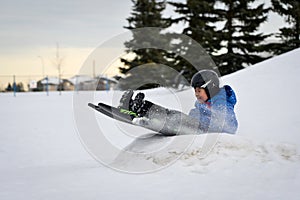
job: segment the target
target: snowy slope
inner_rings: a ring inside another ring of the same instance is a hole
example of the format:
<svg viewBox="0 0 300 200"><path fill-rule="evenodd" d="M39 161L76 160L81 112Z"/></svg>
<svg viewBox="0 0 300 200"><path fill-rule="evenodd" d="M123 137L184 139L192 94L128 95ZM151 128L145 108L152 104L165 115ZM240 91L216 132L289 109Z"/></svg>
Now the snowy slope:
<svg viewBox="0 0 300 200"><path fill-rule="evenodd" d="M300 53L300 49L297 49L286 54L281 55L272 59L267 60L254 66L228 76L224 77L224 84L230 84L237 91L238 99L238 104L236 108L239 119L239 134L263 140L282 141L293 143L300 147L300 128L299 130L300 118L299 89L300 81L299 77L300 71L300 65L299 61Z"/></svg>
<svg viewBox="0 0 300 200"><path fill-rule="evenodd" d="M286 199L298 199L300 181L299 132L300 128L297 86L300 84L297 76L299 69L298 58L300 54L299 49L225 77L223 82L232 85L237 94L239 102L236 108L240 125L237 135L216 134L197 136L181 136L174 138L144 137L150 132L144 129L115 123L100 115L95 115L102 129L107 130L105 137L113 144L134 153L130 156L123 150L110 166L120 169L128 170L156 169L156 172L137 175L128 173L121 173L96 162L83 146L77 133L72 103L73 93L65 93L61 96L52 92L49 97L42 93L34 93L18 94L16 99L12 94L0 94L1 125L0 138L0 199L7 200L30 199L154 199ZM195 99L191 89L173 95L172 91L150 90L146 95L151 100L172 108L180 109L186 112L192 107ZM100 99L106 102L113 102L112 98L121 94L100 92L95 95L95 102ZM125 129L125 133L120 131L120 127ZM160 153L154 153L161 149Z"/></svg>

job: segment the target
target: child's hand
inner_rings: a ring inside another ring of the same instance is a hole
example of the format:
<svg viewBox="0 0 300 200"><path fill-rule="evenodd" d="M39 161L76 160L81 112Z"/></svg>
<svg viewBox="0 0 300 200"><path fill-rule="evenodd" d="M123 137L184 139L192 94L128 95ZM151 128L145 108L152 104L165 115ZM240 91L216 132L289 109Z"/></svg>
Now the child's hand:
<svg viewBox="0 0 300 200"><path fill-rule="evenodd" d="M142 117L146 116L153 103L152 103L148 101L144 100L145 95L142 93L141 92L136 95L134 99L132 98L134 93L132 90L127 90L129 91L124 92L120 100L120 103L118 107L126 110L134 112L138 117Z"/></svg>

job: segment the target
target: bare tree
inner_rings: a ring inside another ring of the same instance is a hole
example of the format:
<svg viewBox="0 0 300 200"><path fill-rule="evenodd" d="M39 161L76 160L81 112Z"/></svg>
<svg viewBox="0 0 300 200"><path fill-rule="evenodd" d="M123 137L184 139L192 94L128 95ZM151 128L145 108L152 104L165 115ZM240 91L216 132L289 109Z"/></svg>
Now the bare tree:
<svg viewBox="0 0 300 200"><path fill-rule="evenodd" d="M64 58L60 56L59 47L59 43L57 43L56 46L56 50L55 65L56 69L57 67L58 73L58 87L59 95L61 95L61 92L63 88L61 87L63 87L61 81L62 83L61 79L62 81L61 77L62 73L62 66Z"/></svg>

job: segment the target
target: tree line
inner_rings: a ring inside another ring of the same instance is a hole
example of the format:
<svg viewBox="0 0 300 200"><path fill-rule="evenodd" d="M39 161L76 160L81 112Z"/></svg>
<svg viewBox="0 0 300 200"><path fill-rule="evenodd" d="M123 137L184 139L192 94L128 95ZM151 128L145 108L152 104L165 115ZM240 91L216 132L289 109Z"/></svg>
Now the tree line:
<svg viewBox="0 0 300 200"><path fill-rule="evenodd" d="M127 19L128 26L123 27L130 30L147 27L161 27L161 31L156 29L145 33L134 32L132 40L125 42L126 51L134 56L130 58L121 58L125 67L120 67L120 72L127 75L126 82L122 85L128 85L128 81L132 83L147 78L149 74L143 76L139 78L140 74L135 75L132 69L136 67L149 63L159 63L170 67L179 72L184 70L183 75L188 81L196 70L194 66L196 63L191 63L180 55L191 55L191 57L200 57L201 53L195 52L192 43L188 41L178 41L174 43L175 34L170 31L165 31L173 25L180 24L184 24L182 30L179 30L179 34L183 34L188 36L201 45L203 49L212 59L216 66L210 66L206 63L206 68L212 68L217 67L217 71L222 75L229 74L269 58L289 51L300 47L300 4L298 0L271 0L272 5L269 7L257 0L189 0L182 2L168 2L165 0L132 0L132 11L130 15ZM259 28L268 22L268 17L271 12L277 13L285 19L286 26L279 29L277 33L265 34L260 32ZM164 43L167 47L163 49L147 48L138 48L141 44L157 42L157 35L170 36L168 37L160 37L160 43ZM167 5L171 6L177 17L163 15ZM268 42L268 38L272 37L277 38L276 42ZM166 78L165 85L172 84L170 80ZM160 72L154 70L153 74ZM172 48L172 51L164 50Z"/></svg>
<svg viewBox="0 0 300 200"><path fill-rule="evenodd" d="M25 92L24 86L25 85L21 82L17 83L12 83L14 84L8 83L8 84L4 91L9 92L14 92L12 91L19 92Z"/></svg>

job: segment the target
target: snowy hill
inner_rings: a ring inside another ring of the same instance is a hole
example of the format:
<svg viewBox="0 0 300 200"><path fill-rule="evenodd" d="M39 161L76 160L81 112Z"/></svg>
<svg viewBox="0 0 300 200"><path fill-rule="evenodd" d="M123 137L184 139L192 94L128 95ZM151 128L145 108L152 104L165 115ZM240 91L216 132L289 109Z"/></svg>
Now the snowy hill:
<svg viewBox="0 0 300 200"><path fill-rule="evenodd" d="M16 98L9 94L0 94L1 125L0 138L0 199L7 200L30 199L143 199L253 199L298 199L300 183L300 156L299 152L300 140L299 136L300 122L297 87L300 81L297 77L300 71L298 59L300 48L223 78L223 83L231 85L237 93L238 103L236 110L239 122L239 129L237 135L213 134L197 136L161 137L149 135L149 130L113 122L104 116L94 115L101 129L106 131L105 138L122 150L109 164L118 171L113 170L97 162L87 152L81 143L83 138L78 137L74 120L73 93L65 93L61 96L51 92L49 97L42 93L30 93L18 94ZM186 113L193 106L195 98L192 90L187 90L173 95L172 91L150 90L146 95L149 100L158 102L162 105L182 110ZM99 92L95 94L94 101L103 101L112 103L114 98L122 95L118 93ZM137 175L118 172L119 170L130 172L154 172ZM91 138L93 144L103 144L96 138ZM83 101L84 111L90 114L90 110ZM94 157L94 152L88 149Z"/></svg>
<svg viewBox="0 0 300 200"><path fill-rule="evenodd" d="M299 73L300 75L300 62L299 64L300 49L295 50L290 52L265 61L254 66L228 76L224 78L224 83L231 84L238 94L238 104L236 108L240 123L239 134L248 136L252 138L275 141L283 141L293 143L300 147L299 125L300 119L300 109L298 88L300 84Z"/></svg>

